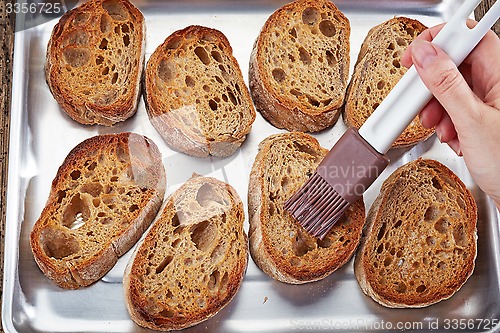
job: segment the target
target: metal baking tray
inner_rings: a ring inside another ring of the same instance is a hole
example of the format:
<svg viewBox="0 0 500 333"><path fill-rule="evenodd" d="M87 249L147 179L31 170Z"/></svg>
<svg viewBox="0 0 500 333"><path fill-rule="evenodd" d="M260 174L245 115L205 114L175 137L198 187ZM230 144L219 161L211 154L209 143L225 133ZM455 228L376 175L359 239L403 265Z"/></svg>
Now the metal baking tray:
<svg viewBox="0 0 500 333"><path fill-rule="evenodd" d="M141 332L145 330L131 322L125 306L121 278L130 253L123 256L115 267L101 280L89 287L74 291L61 290L45 277L37 267L29 246L28 235L47 199L52 179L69 150L86 138L102 133L132 131L148 136L156 142L162 152L167 175L168 193L172 192L190 177L193 172L218 178L233 185L246 205L249 173L260 141L271 134L280 132L258 114L251 133L239 151L229 158L195 158L172 151L150 124L142 101L134 117L111 128L79 125L64 115L51 95L45 81L43 69L47 43L55 21L16 33L15 45L11 132L5 244L5 264L2 320L6 332ZM390 152L392 163L364 196L367 209L378 193L382 181L399 166L421 156L437 159L452 169L472 191L479 208L478 235L478 254L474 273L462 289L450 299L422 309L391 309L380 306L362 293L354 276L352 261L322 281L301 285L289 285L273 281L250 260L242 286L233 301L216 316L185 332L246 332L343 331L379 332L388 331L469 331L500 332L500 237L498 212L493 204L473 182L462 160L434 137L410 149ZM193 23L220 29L229 39L246 81L252 44L268 16L286 1L280 0L200 0L187 1L136 0L135 4L144 12L147 25L146 59L170 33ZM429 26L445 21L460 6L461 0L344 0L335 2L350 20L352 28L351 41L351 71L362 41L370 28L396 15L403 15L418 19ZM330 148L346 129L341 119L334 127L314 135L324 147ZM244 228L248 232L248 218Z"/></svg>

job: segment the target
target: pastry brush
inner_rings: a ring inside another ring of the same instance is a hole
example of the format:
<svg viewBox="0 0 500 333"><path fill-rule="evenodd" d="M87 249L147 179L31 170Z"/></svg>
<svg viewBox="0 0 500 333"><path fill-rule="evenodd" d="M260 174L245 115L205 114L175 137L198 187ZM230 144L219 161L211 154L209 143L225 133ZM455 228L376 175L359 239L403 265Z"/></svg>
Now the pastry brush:
<svg viewBox="0 0 500 333"><path fill-rule="evenodd" d="M359 199L390 162L386 154L395 141L420 111L431 99L432 95L421 80L415 69L412 65L359 130L351 128L346 131L329 152L306 183L286 201L284 206L309 234L322 239L340 218L348 207ZM432 42L446 52L454 62L458 66L479 42L500 16L500 1L496 2L474 28L468 28L466 24L468 17L482 0L466 0L438 34Z"/></svg>

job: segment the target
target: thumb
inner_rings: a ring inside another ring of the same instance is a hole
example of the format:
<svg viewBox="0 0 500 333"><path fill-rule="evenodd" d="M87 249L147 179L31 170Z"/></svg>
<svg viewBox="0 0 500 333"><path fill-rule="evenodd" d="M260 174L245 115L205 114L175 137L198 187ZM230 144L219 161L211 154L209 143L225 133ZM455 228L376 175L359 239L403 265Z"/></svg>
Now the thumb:
<svg viewBox="0 0 500 333"><path fill-rule="evenodd" d="M416 69L425 85L444 108L447 112L458 131L462 128L468 127L470 131L471 121L478 118L474 116L478 107L477 95L475 95L454 63L445 52L430 42L423 40L415 40L412 44L411 56Z"/></svg>

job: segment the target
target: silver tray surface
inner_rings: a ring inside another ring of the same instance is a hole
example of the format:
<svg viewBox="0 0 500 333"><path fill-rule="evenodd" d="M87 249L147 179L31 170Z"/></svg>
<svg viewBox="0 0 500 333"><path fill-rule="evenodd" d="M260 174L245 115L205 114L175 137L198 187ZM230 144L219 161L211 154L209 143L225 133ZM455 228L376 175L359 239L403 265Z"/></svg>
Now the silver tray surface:
<svg viewBox="0 0 500 333"><path fill-rule="evenodd" d="M148 136L156 142L162 152L167 175L168 193L172 192L190 177L193 172L218 178L233 185L246 205L249 173L260 142L269 135L282 132L268 124L258 113L251 133L239 151L228 159L212 158L200 159L177 153L170 149L150 124L142 100L134 117L111 128L79 125L64 115L50 93L45 81L43 70L47 43L55 21L16 33L14 68L6 232L4 286L2 318L6 332L145 332L130 320L125 305L121 280L130 252L123 256L115 267L101 280L89 287L74 291L62 290L49 281L37 267L29 246L29 233L44 205L57 169L69 151L81 141L94 135L113 132L132 131ZM450 299L423 309L390 309L380 306L362 293L354 276L352 261L322 281L296 286L276 282L259 270L251 259L241 288L233 301L216 316L185 332L248 332L341 331L364 332L405 331L438 332L467 331L500 332L500 236L498 212L490 200L473 182L462 160L434 137L408 150L390 152L392 163L365 195L365 203L368 209L376 196L383 180L400 165L420 157L437 159L453 170L473 193L479 208L478 235L478 254L474 273L462 289ZM178 1L140 0L133 2L145 13L147 28L146 60L169 34L188 25L197 24L219 29L227 36L247 82L248 63L252 45L267 17L286 1L280 0L209 0ZM444 21L460 6L461 0L355 0L334 1L351 21L351 72L361 44L370 28L396 15L403 15L418 19L429 27ZM324 147L330 148L347 128L340 118L335 127L314 135ZM244 228L248 232L248 218Z"/></svg>

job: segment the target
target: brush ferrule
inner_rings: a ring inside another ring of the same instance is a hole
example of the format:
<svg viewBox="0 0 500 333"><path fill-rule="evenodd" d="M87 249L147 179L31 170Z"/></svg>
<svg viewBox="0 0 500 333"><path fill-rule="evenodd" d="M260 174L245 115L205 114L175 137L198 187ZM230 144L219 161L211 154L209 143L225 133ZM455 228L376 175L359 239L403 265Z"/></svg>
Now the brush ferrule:
<svg viewBox="0 0 500 333"><path fill-rule="evenodd" d="M385 168L388 164L389 160L385 155L381 154L377 151L361 137L356 128L349 128L338 141L326 156L315 171L343 198L351 204L357 201Z"/></svg>

